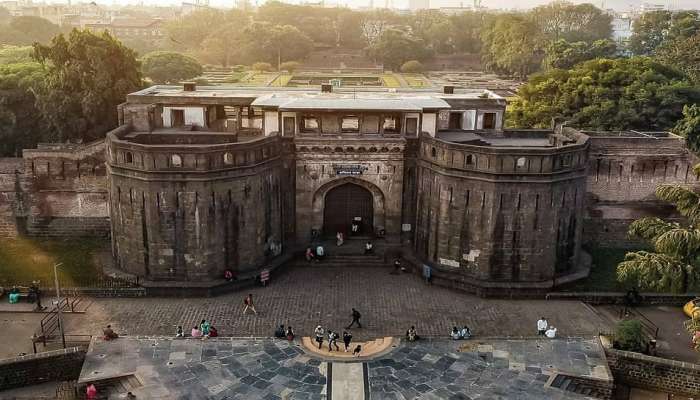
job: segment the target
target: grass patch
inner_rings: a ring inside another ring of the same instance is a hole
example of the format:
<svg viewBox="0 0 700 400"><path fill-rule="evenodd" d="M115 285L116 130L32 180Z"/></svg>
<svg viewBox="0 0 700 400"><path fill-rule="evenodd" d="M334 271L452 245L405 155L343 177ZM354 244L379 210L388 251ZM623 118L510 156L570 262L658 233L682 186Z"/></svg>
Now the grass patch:
<svg viewBox="0 0 700 400"><path fill-rule="evenodd" d="M270 85L270 86L279 87L283 87L287 86L289 82L292 78L292 74L280 74Z"/></svg>
<svg viewBox="0 0 700 400"><path fill-rule="evenodd" d="M587 251L592 255L593 266L590 275L586 279L573 284L572 286L566 288L567 291L606 292L626 292L629 288L617 281L616 268L619 263L624 260L625 254L630 251L635 249L608 248L594 248Z"/></svg>
<svg viewBox="0 0 700 400"><path fill-rule="evenodd" d="M54 286L53 267L54 263L63 263L59 270L59 280L62 286L66 287L85 286L99 278L102 274L93 256L96 251L105 245L105 241L96 239L42 240L23 238L17 239L7 239L0 241L0 285L5 286L14 284L27 285L34 280L40 280L42 286Z"/></svg>
<svg viewBox="0 0 700 400"><path fill-rule="evenodd" d="M381 74L381 79L385 87L396 88L402 87L400 82L396 76L392 74L383 74L382 76Z"/></svg>
<svg viewBox="0 0 700 400"><path fill-rule="evenodd" d="M421 88L430 87L431 85L425 78L422 74L401 74L406 81L409 87L414 88Z"/></svg>

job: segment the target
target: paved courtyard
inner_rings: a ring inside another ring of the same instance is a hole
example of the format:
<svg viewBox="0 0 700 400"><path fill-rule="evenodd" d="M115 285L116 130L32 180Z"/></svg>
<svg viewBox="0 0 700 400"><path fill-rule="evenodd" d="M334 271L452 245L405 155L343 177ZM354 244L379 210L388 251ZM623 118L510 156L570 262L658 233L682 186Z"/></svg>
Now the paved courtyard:
<svg viewBox="0 0 700 400"><path fill-rule="evenodd" d="M298 335L309 336L317 324L337 331L351 322L351 307L357 308L362 314L363 329L352 329L355 337L362 340L385 336L402 336L409 326L415 325L420 335L446 337L453 326L468 325L477 337L510 336L529 336L535 334L535 322L544 314L562 336L589 336L605 330L605 323L587 306L577 301L562 301L485 299L436 286L426 285L419 277L412 275L390 275L387 268L325 268L321 266L296 267L274 277L269 287L258 287L242 292L210 298L174 298L94 299L81 323L71 325L71 334L99 334L103 325L110 323L119 333L131 335L173 335L177 325L184 325L186 332L203 318L210 320L223 336L250 337L270 337L278 324L292 325ZM247 292L253 293L258 314L243 315L242 299Z"/></svg>
<svg viewBox="0 0 700 400"><path fill-rule="evenodd" d="M604 364L598 342L593 339L549 339L457 342L444 339L402 344L392 352L370 362L341 363L323 361L307 354L295 343L284 340L262 339L214 339L206 340L159 338L125 338L109 342L94 338L79 379L82 384L118 377L122 383L111 388L102 386L103 394L109 394L110 399L122 398L124 390L131 390L138 398L159 399L291 399L319 399L342 400L371 399L519 399L528 400L583 399L587 397L551 386L555 374L560 372L583 377L591 377L609 382L612 378Z"/></svg>

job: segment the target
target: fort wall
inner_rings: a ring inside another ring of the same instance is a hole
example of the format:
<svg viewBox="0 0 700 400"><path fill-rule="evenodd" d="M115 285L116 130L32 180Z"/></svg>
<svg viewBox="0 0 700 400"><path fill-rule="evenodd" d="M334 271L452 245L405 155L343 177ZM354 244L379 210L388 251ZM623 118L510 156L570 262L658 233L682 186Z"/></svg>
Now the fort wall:
<svg viewBox="0 0 700 400"><path fill-rule="evenodd" d="M683 139L674 135L663 137L643 137L603 136L591 134L588 168L584 238L586 243L611 247L637 247L640 243L627 235L628 226L632 221L647 216L656 216L662 218L673 218L677 216L673 207L658 200L655 195L656 187L665 184L678 184L700 189L700 181L693 171L693 166L700 162L685 146Z"/></svg>
<svg viewBox="0 0 700 400"><path fill-rule="evenodd" d="M464 271L469 278L489 281L523 281L538 282L550 280L557 274L570 270L578 262L582 224L582 212L585 193L585 171L588 145L584 137L571 146L549 148L513 149L456 144L424 137L421 144L417 178L417 211L415 235L415 249L418 256L438 265Z"/></svg>
<svg viewBox="0 0 700 400"><path fill-rule="evenodd" d="M109 172L112 181L111 190L113 253L118 268L152 280L171 280L204 281L220 278L226 268L240 274L257 268L273 255L273 245L284 245L283 227L290 214L283 211L283 204L289 205L289 199L283 197L292 195L285 175L291 167L282 160L282 147L278 137L265 138L248 142L204 145L141 144L133 140L122 140L129 130L111 132L108 136Z"/></svg>

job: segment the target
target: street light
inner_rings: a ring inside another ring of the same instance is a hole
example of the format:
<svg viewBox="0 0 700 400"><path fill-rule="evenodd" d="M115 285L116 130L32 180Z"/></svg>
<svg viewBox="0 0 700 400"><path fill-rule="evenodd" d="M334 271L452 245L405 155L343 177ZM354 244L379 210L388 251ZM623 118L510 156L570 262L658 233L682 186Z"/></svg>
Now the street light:
<svg viewBox="0 0 700 400"><path fill-rule="evenodd" d="M54 266L55 290L56 290L56 306L58 318L58 323L61 336L62 344L63 348L66 349L65 337L63 325L60 296L59 280L57 274L57 268L63 264L60 263L55 263Z"/></svg>

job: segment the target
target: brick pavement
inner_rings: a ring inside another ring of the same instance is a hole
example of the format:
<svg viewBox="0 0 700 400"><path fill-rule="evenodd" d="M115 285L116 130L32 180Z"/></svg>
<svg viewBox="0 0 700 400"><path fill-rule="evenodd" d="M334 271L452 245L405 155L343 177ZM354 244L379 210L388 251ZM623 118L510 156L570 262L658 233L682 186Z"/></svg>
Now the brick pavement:
<svg viewBox="0 0 700 400"><path fill-rule="evenodd" d="M558 334L565 336L584 336L597 334L606 324L583 303L576 301L517 300L485 299L439 287L427 285L414 275L390 275L388 269L355 267L341 268L325 268L321 265L308 267L295 267L274 277L270 286L249 289L254 296L258 315L242 315L242 300L248 291L211 298L152 298L130 299L96 299L87 311L85 320L71 327L71 333L98 333L106 323L111 323L119 332L131 335L169 335L174 333L176 325L182 324L187 332L202 317L212 321L222 336L271 336L276 324L291 324L299 335L310 335L319 322L326 328L341 329L350 322L350 307L356 307L362 314L363 329L352 329L356 339L363 340L384 336L401 336L410 325L415 325L422 336L446 336L453 325L467 324L476 336L520 336L534 334L536 320L543 315L558 328Z"/></svg>

